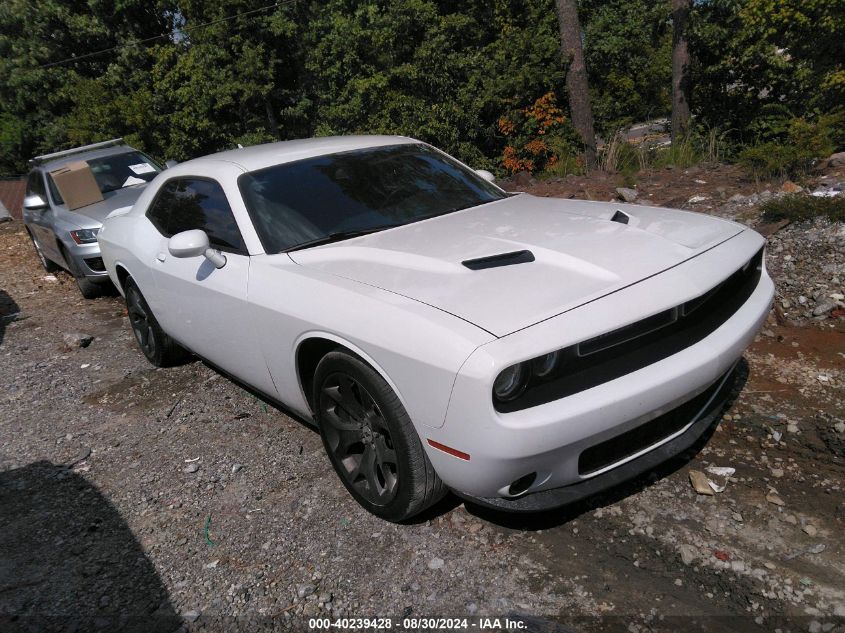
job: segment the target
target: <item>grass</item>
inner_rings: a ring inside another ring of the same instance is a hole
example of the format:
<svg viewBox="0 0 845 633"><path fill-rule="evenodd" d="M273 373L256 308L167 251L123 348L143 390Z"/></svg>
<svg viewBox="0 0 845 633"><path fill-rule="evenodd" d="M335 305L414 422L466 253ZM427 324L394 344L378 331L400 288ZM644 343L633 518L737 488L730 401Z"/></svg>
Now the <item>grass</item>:
<svg viewBox="0 0 845 633"><path fill-rule="evenodd" d="M841 196L833 197L817 197L802 195L791 195L766 201L762 206L763 216L767 221L776 221L786 219L795 222L812 219L818 217L826 217L833 221L840 222L845 222L845 197Z"/></svg>

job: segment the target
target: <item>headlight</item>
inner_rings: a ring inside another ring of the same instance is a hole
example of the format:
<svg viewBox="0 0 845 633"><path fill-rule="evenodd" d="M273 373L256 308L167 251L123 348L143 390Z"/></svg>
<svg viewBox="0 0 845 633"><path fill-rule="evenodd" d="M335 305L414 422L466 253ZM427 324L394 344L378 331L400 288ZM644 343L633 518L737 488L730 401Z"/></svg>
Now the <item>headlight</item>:
<svg viewBox="0 0 845 633"><path fill-rule="evenodd" d="M495 380L493 388L494 394L499 401L509 401L514 399L520 395L527 385L530 374L528 365L524 362L511 366L502 371Z"/></svg>
<svg viewBox="0 0 845 633"><path fill-rule="evenodd" d="M99 229L81 229L74 231L70 231L70 235L76 244L88 244L96 242Z"/></svg>
<svg viewBox="0 0 845 633"><path fill-rule="evenodd" d="M534 375L540 378L546 377L552 373L556 367L560 356L560 351L555 351L543 356L535 358L531 362Z"/></svg>

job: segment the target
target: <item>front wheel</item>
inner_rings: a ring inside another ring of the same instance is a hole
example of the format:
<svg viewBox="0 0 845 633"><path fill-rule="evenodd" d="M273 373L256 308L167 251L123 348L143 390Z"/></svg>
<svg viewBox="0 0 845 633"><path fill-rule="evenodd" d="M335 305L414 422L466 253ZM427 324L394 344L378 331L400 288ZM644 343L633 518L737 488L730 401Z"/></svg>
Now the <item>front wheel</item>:
<svg viewBox="0 0 845 633"><path fill-rule="evenodd" d="M393 522L403 521L421 512L444 496L447 490L431 465L407 413L394 392L381 376L362 360L347 353L336 351L328 354L320 361L315 373L313 400L321 436L330 461L346 488L359 504L374 515Z"/></svg>
<svg viewBox="0 0 845 633"><path fill-rule="evenodd" d="M47 259L38 243L27 227L27 232L31 240L39 261L46 272L51 273L55 272L61 269L59 265L48 259Z"/></svg>
<svg viewBox="0 0 845 633"><path fill-rule="evenodd" d="M158 367L167 367L181 363L188 357L188 353L176 343L162 330L136 284L132 279L128 279L125 288L127 310L131 326L137 342L143 353L149 362Z"/></svg>

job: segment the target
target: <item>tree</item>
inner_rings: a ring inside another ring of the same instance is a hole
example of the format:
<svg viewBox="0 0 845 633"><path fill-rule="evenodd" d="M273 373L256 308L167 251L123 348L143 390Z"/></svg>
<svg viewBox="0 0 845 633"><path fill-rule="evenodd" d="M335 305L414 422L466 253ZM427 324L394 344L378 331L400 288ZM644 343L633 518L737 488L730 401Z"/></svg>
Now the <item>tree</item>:
<svg viewBox="0 0 845 633"><path fill-rule="evenodd" d="M673 29L672 52L672 104L671 133L673 142L678 142L687 136L689 130L690 114L689 98L690 90L690 57L688 49L686 30L692 3L691 0L672 0L672 17Z"/></svg>
<svg viewBox="0 0 845 633"><path fill-rule="evenodd" d="M586 167L594 167L596 163L596 145L592 110L590 100L586 66L581 39L582 33L575 0L556 0L562 52L565 59L569 63L566 78L566 85L568 93L572 122L583 143Z"/></svg>

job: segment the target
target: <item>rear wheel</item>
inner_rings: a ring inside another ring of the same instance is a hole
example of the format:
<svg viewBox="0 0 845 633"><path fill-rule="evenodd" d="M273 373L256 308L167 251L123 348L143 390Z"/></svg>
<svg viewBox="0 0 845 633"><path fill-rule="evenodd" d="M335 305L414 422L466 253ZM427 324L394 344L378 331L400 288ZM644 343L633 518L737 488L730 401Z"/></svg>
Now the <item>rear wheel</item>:
<svg viewBox="0 0 845 633"><path fill-rule="evenodd" d="M31 240L39 260L46 272L51 273L61 270L59 266L45 257L41 248L27 227L27 232Z"/></svg>
<svg viewBox="0 0 845 633"><path fill-rule="evenodd" d="M132 279L127 279L125 287L126 304L131 327L141 350L149 362L158 367L174 366L187 359L188 355L187 351L176 343L162 330L137 286Z"/></svg>
<svg viewBox="0 0 845 633"><path fill-rule="evenodd" d="M343 352L331 352L322 359L315 372L313 400L323 443L332 465L347 489L360 505L376 516L395 522L405 520L421 512L444 496L447 490L433 469L407 413L394 392L381 376L359 358Z"/></svg>

